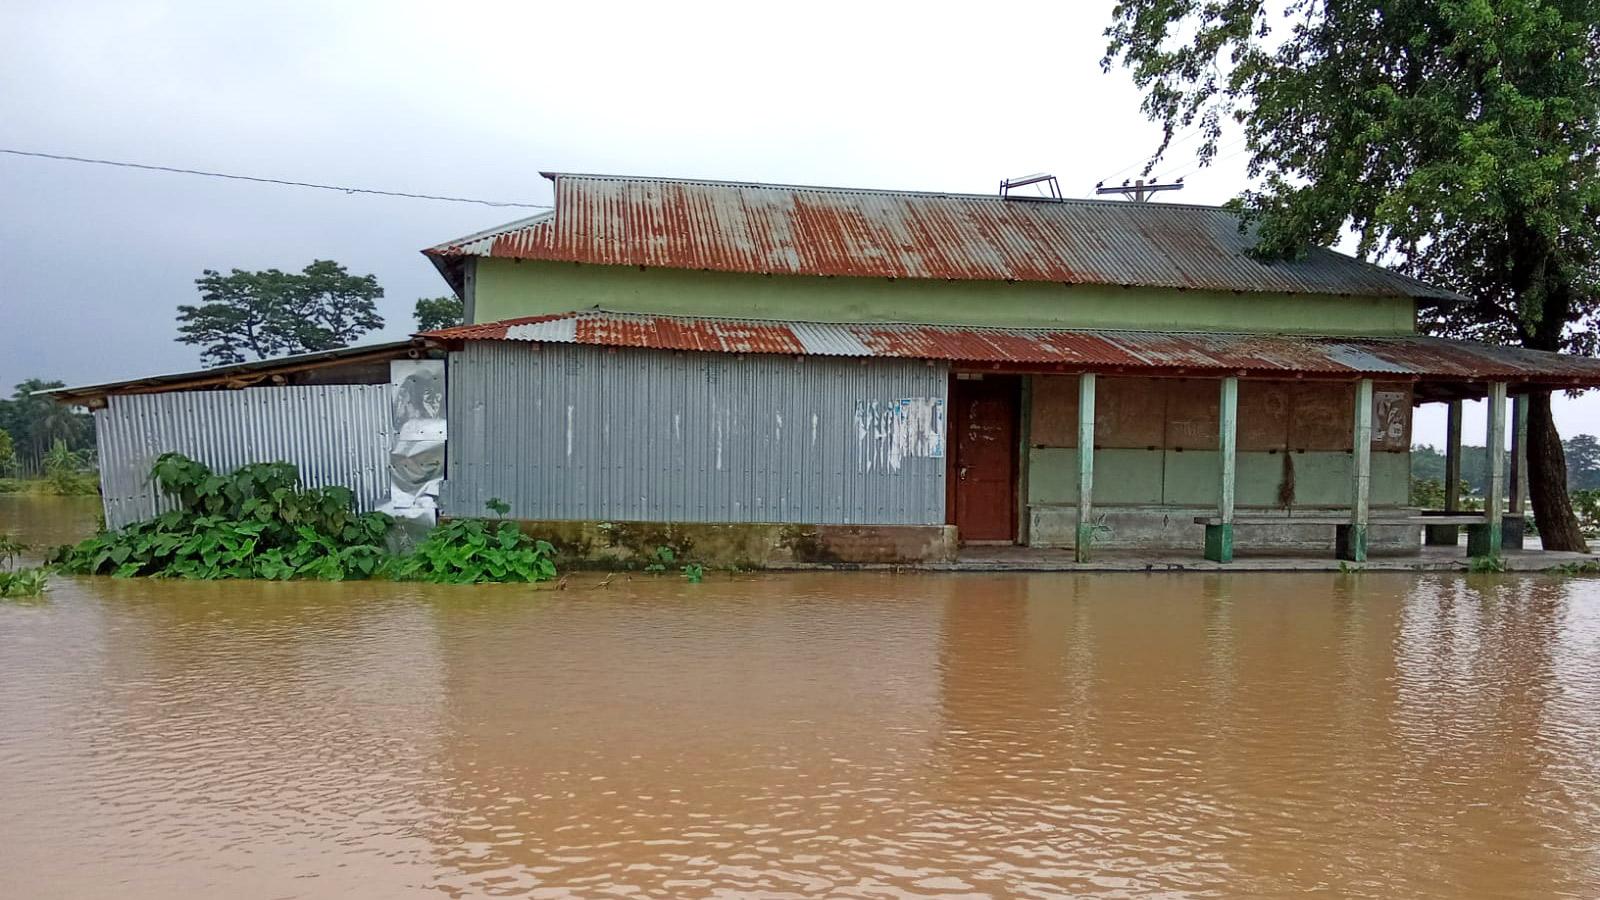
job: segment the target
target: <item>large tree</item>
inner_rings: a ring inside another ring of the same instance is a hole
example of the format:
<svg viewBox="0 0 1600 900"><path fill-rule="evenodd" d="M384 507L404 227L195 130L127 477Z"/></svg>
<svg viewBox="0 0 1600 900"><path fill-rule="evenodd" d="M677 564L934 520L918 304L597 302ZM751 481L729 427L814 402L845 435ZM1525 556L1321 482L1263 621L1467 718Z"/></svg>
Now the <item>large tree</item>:
<svg viewBox="0 0 1600 900"><path fill-rule="evenodd" d="M297 274L274 269L252 272L234 269L227 275L208 269L196 281L202 303L178 305L179 342L202 346L202 360L213 366L281 355L332 349L347 346L365 333L382 327L383 320L376 310L376 302L384 293L373 275L351 276L341 264L327 260L315 260Z"/></svg>
<svg viewBox="0 0 1600 900"><path fill-rule="evenodd" d="M1600 282L1595 243L1600 234L1600 0L1121 0L1114 9L1104 67L1125 64L1144 93L1143 110L1165 130L1150 165L1160 160L1179 130L1199 129L1201 163L1213 160L1226 127L1239 128L1258 189L1245 192L1237 203L1260 233L1262 255L1288 257L1355 232L1358 252L1472 298L1465 304L1423 308L1424 325L1436 333L1513 343L1540 350L1592 353L1596 351ZM1545 546L1555 550L1584 546L1566 491L1565 462L1547 391L1530 396L1528 449L1531 499Z"/></svg>

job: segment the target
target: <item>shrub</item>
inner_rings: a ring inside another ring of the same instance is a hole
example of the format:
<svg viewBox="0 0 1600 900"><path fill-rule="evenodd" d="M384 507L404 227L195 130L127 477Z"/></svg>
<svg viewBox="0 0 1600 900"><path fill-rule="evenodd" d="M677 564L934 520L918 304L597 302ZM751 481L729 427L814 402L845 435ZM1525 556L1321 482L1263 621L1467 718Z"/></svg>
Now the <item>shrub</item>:
<svg viewBox="0 0 1600 900"><path fill-rule="evenodd" d="M165 454L156 461L151 474L160 491L180 507L115 532L102 532L63 552L59 561L68 572L122 576L158 576L203 579L257 578L274 580L305 579L338 580L386 577L448 583L531 582L547 580L555 575L551 545L526 537L514 523L456 519L435 527L409 556L393 556L384 544L394 520L382 513L356 513L353 493L344 487L304 488L293 465L281 462L249 464L223 476L214 473L205 465L178 454ZM501 516L510 508L496 499L488 507Z"/></svg>
<svg viewBox="0 0 1600 900"><path fill-rule="evenodd" d="M14 570L0 570L0 598L10 599L36 596L46 589L48 581L48 571L43 568L25 568Z"/></svg>
<svg viewBox="0 0 1600 900"><path fill-rule="evenodd" d="M206 466L177 453L160 456L151 473L161 492L179 503L179 508L115 532L102 532L65 551L61 561L66 571L127 577L143 575L206 579L247 578L315 578L329 580L370 577L379 573L387 554L381 544L393 521L381 513L356 514L353 493L343 487L303 488L294 465L280 462L246 465L226 475L216 475Z"/></svg>
<svg viewBox="0 0 1600 900"><path fill-rule="evenodd" d="M388 571L395 578L441 583L536 582L552 579L556 573L552 546L547 542L530 538L513 522L495 522L478 519L453 519L436 526L410 555L393 560ZM510 508L497 499L488 502L487 507L501 516Z"/></svg>
<svg viewBox="0 0 1600 900"><path fill-rule="evenodd" d="M29 548L9 534L0 533L0 598L15 598L36 596L46 588L48 579L47 570L42 568L23 568L12 570L12 563Z"/></svg>

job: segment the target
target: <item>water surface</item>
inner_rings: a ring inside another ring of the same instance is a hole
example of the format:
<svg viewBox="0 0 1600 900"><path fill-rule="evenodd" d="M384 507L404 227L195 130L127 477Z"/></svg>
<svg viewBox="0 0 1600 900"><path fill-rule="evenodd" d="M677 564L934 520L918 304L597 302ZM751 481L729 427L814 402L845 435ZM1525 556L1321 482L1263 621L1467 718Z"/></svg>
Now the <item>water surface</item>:
<svg viewBox="0 0 1600 900"><path fill-rule="evenodd" d="M0 897L800 896L1280 896L1305 890L1360 897L1593 897L1600 893L1600 582L1580 580L1386 575L825 575L614 581L580 573L565 590L58 579L46 601L0 606Z"/></svg>

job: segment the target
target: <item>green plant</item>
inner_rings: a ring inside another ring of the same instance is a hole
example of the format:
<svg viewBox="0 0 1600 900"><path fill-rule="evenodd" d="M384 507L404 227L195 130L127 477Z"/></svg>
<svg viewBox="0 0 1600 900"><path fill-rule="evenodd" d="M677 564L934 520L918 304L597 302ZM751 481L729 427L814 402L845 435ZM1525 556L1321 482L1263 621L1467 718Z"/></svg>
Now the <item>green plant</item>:
<svg viewBox="0 0 1600 900"><path fill-rule="evenodd" d="M1470 558L1468 562L1468 572L1476 574L1504 573L1508 571L1507 563L1502 557L1485 555Z"/></svg>
<svg viewBox="0 0 1600 900"><path fill-rule="evenodd" d="M486 501L485 506L488 510L495 513L497 518L503 518L510 510L510 504L496 496Z"/></svg>
<svg viewBox="0 0 1600 900"><path fill-rule="evenodd" d="M657 547L650 558L651 562L644 566L644 572L661 573L676 562L676 553L671 547L663 545Z"/></svg>
<svg viewBox="0 0 1600 900"><path fill-rule="evenodd" d="M0 567L9 568L12 562L29 549L28 545L24 544L8 533L0 533Z"/></svg>
<svg viewBox="0 0 1600 900"><path fill-rule="evenodd" d="M44 568L24 568L12 570L12 563L29 548L8 533L0 533L0 598L15 598L36 596L46 588L48 580L48 570Z"/></svg>
<svg viewBox="0 0 1600 900"><path fill-rule="evenodd" d="M701 583L704 578L704 569L702 565L698 563L691 563L681 567L681 571L686 579L691 583Z"/></svg>
<svg viewBox="0 0 1600 900"><path fill-rule="evenodd" d="M281 462L248 464L222 476L198 462L178 454L164 454L154 464L151 475L161 492L179 507L115 532L104 531L60 553L60 565L75 573L207 579L252 578L275 580L304 579L339 580L384 577L454 583L543 581L555 576L552 545L526 537L512 521L450 520L433 529L410 555L394 556L384 545L393 520L381 513L356 513L353 493L344 487L304 488L293 465ZM509 512L509 505L496 498L485 505L499 516Z"/></svg>
<svg viewBox="0 0 1600 900"><path fill-rule="evenodd" d="M1550 569L1551 573L1566 575L1600 575L1600 561L1592 560L1586 560L1582 562L1567 563Z"/></svg>
<svg viewBox="0 0 1600 900"><path fill-rule="evenodd" d="M214 474L207 466L178 454L163 454L152 467L152 478L162 492L180 507L115 532L102 532L67 550L60 558L63 569L84 574L109 574L117 577L160 576L202 579L247 578L315 578L331 580L371 577L381 572L387 554L381 545L393 521L383 513L355 513L353 493L343 487L302 488L294 465L278 462L245 465L226 475Z"/></svg>
<svg viewBox="0 0 1600 900"><path fill-rule="evenodd" d="M42 567L16 569L15 571L7 570L0 570L0 598L17 598L37 596L46 589L48 582L48 570Z"/></svg>
<svg viewBox="0 0 1600 900"><path fill-rule="evenodd" d="M440 583L535 582L550 580L556 573L552 546L545 541L532 539L511 522L492 523L482 520L455 519L443 523L433 529L411 555L391 561L387 572L396 578Z"/></svg>

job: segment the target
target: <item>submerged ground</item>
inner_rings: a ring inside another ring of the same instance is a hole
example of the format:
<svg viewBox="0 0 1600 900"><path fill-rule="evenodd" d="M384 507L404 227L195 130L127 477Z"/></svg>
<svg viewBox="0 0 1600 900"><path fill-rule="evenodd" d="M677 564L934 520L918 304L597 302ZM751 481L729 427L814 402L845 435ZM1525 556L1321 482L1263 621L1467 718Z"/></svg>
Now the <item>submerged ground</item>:
<svg viewBox="0 0 1600 900"><path fill-rule="evenodd" d="M574 576L565 591L506 586L455 588L385 583L194 583L58 578L45 600L0 605L0 896L380 897L457 895L852 896L1275 896L1317 888L1345 896L1595 896L1600 875L1600 581L1577 578L1303 574L913 575L833 574L682 578ZM0 496L0 526L41 544L68 540L93 525L94 505Z"/></svg>

